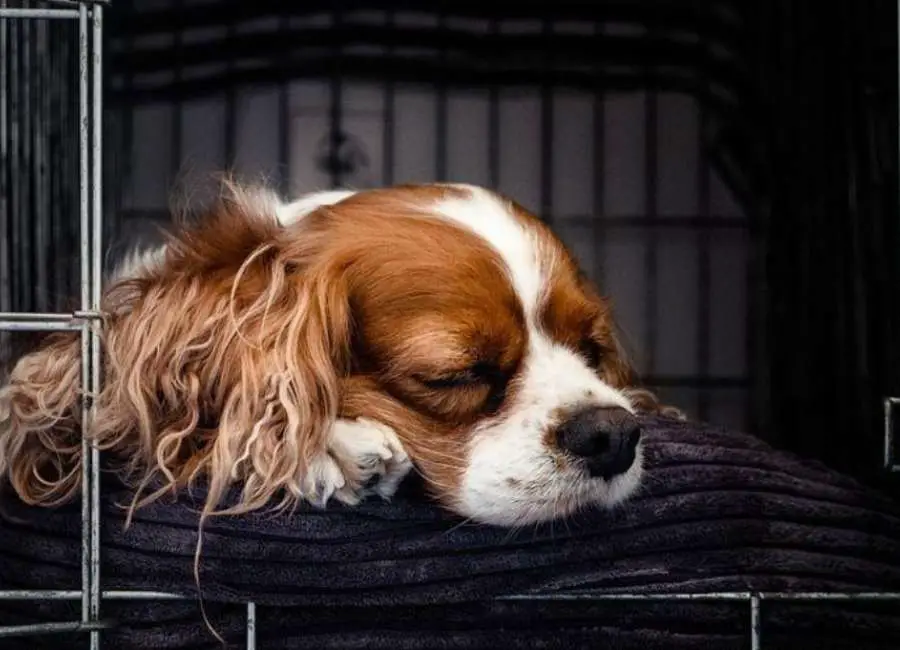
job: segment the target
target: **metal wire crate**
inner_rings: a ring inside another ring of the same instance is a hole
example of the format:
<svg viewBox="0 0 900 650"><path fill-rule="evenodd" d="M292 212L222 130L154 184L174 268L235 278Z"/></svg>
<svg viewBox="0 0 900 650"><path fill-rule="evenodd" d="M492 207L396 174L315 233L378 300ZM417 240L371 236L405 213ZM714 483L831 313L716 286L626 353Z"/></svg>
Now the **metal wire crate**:
<svg viewBox="0 0 900 650"><path fill-rule="evenodd" d="M0 330L6 332L80 331L82 338L82 381L87 397L96 393L100 384L98 326L104 234L102 179L102 49L103 11L109 0L54 0L14 7L0 1L0 52L5 53L15 39L10 27L11 19L35 22L69 22L77 26L77 128L77 154L71 159L78 178L72 197L78 206L79 276L80 306L72 311L50 311L39 301L33 301L34 312L9 311L12 300L9 277L0 277ZM102 617L101 607L103 600L168 600L185 598L181 595L149 591L103 590L100 573L99 462L97 451L85 443L82 500L82 583L79 590L30 590L0 591L0 600L54 600L81 601L81 619L12 627L0 627L0 637L47 633L87 632L91 649L100 647L102 630L113 624ZM36 84L27 88L26 97L41 97L50 84L62 82L55 70L44 70L29 82L21 74L17 80L10 79L11 66L0 64L0 206L4 218L20 219L26 213L22 197L42 182L30 177L44 170L46 153L38 144L28 151L35 165L18 168L10 162L23 133L29 133L35 126L18 120L29 111L13 105L17 100L9 89L13 83ZM745 601L750 622L750 647L757 650L765 646L760 613L764 601L839 601L862 600L899 601L900 593L844 593L720 592L712 593L622 594L520 594L503 599L522 601L556 601L575 600L647 602L656 601ZM251 602L246 605L246 648L256 648L256 605ZM14 253L5 239L0 252L5 257L0 269L8 269ZM90 427L93 412L89 402L84 412L84 428ZM33 121L53 119L49 113L36 112ZM34 236L44 246L47 233L39 230ZM21 71L28 68L24 54L16 65ZM36 206L35 210L50 210L45 206ZM38 230L44 221L37 220ZM63 162L62 173L68 169Z"/></svg>

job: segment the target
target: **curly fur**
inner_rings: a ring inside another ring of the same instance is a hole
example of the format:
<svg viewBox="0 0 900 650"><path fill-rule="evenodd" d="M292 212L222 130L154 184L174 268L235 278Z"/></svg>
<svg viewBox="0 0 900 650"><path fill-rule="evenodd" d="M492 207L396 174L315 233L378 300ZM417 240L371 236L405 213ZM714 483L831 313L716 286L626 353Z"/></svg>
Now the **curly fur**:
<svg viewBox="0 0 900 650"><path fill-rule="evenodd" d="M230 484L238 482L244 486L240 505L220 512L248 511L261 507L279 494L284 505L296 501L296 487L313 457L326 453L328 425L335 420L338 407L338 373L346 363L349 314L341 291L332 285L334 276L318 268L293 247L283 247L283 232L269 211L253 212L264 203L247 198L237 189L195 226L182 226L171 235L160 266L145 265L139 274L114 283L104 294L102 339L104 378L90 435L100 450L111 450L126 481L143 487L156 478L163 485L134 506L187 485L201 476L208 480L209 497L203 512L212 514ZM52 506L74 497L80 486L80 334L57 334L18 361L0 395L0 474L8 474L13 488L25 502Z"/></svg>

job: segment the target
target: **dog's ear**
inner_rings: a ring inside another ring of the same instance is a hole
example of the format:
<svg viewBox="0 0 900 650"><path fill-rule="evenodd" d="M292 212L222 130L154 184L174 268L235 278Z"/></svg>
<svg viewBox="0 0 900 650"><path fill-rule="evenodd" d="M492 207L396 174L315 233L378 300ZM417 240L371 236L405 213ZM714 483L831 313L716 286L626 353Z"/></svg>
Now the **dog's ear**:
<svg viewBox="0 0 900 650"><path fill-rule="evenodd" d="M81 414L81 341L77 333L66 332L53 334L43 340L37 348L19 358L0 390L0 490L7 481L23 502L33 505L56 506L73 498L80 488L81 452L80 418Z"/></svg>
<svg viewBox="0 0 900 650"><path fill-rule="evenodd" d="M128 461L124 469L144 487L153 477L163 480L161 488L135 501L134 507L202 477L209 487L204 512L246 512L266 505L277 495L287 504L299 499L298 487L312 460L327 453L328 436L338 411L340 379L347 373L351 322L348 292L342 275L317 247L289 247L283 231L253 232L252 214L238 219L205 221L205 233L194 229L176 238L160 271L131 282L137 285L122 293L133 297L129 309L120 311L108 330L106 345L108 375L95 428L101 447L119 450ZM236 506L216 510L228 487L243 482L243 492Z"/></svg>

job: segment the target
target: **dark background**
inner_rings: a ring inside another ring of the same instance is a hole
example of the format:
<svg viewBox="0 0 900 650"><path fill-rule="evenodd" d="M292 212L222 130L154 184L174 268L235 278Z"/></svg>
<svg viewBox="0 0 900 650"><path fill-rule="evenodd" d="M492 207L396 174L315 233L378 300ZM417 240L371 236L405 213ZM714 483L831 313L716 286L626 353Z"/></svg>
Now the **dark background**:
<svg viewBox="0 0 900 650"><path fill-rule="evenodd" d="M614 303L637 364L650 386L697 418L756 433L771 442L890 488L883 466L883 396L900 394L900 231L897 210L897 11L895 2L728 1L382 2L136 0L112 3L106 15L105 195L110 264L127 244L152 236L152 224L165 222L173 191L202 196L210 173L231 166L250 179L266 178L287 194L341 185L362 187L404 181L453 180L479 183L506 191L551 223ZM53 311L77 293L77 142L74 26L6 21L0 28L0 310Z"/></svg>

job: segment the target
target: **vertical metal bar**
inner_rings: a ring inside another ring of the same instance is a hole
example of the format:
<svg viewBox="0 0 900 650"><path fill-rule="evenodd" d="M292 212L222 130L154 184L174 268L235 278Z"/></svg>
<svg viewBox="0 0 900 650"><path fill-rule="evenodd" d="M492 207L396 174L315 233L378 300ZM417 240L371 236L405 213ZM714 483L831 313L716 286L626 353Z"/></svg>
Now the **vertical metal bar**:
<svg viewBox="0 0 900 650"><path fill-rule="evenodd" d="M761 650L761 614L760 610L761 604L761 600L758 594L752 594L750 600L750 616L751 650Z"/></svg>
<svg viewBox="0 0 900 650"><path fill-rule="evenodd" d="M79 161L78 134L80 127L77 115L78 108L70 99L77 94L78 51L70 46L71 41L77 40L77 32L74 26L66 31L65 46L60 48L60 54L64 63L64 67L60 74L61 92L59 99L64 128L61 134L61 156L64 162L60 170L60 182L63 205L77 205L79 201ZM77 232L78 222L70 217L70 213L63 208L59 211L61 235L59 244L61 253L66 257L66 272L63 277L65 296L75 295L78 286L79 276L74 267L77 256L70 243L78 238Z"/></svg>
<svg viewBox="0 0 900 650"><path fill-rule="evenodd" d="M21 125L19 142L21 148L20 173L21 211L21 234L23 281L23 293L27 299L22 308L28 311L36 310L35 298L36 290L34 283L36 268L34 250L34 219L35 215L32 192L33 155L31 137L33 120L33 98L32 94L33 70L31 51L33 43L32 33L34 25L34 20L21 20L20 24L21 30L21 43L20 58L21 70L20 77L21 85L20 89Z"/></svg>
<svg viewBox="0 0 900 650"><path fill-rule="evenodd" d="M88 110L89 88L88 35L88 17L86 4L79 5L78 31L79 111L78 115L79 135L79 180L81 309L89 312L91 305L90 271L91 267L90 248L89 173L89 119ZM86 623L92 619L91 580L92 549L91 506L91 447L86 436L82 436L82 465L82 621ZM92 380L90 371L91 325L87 321L82 328L81 335L82 430L88 432L90 425L90 417L87 405L90 397L87 393Z"/></svg>
<svg viewBox="0 0 900 650"><path fill-rule="evenodd" d="M443 6L440 6L438 18L439 47L438 58L440 71L437 86L435 113L436 146L435 175L437 181L446 181L448 174L448 149L447 144L448 132L448 90L445 78L445 69L447 57L447 45L446 41L447 33L446 14Z"/></svg>
<svg viewBox="0 0 900 650"><path fill-rule="evenodd" d="M37 310L34 300L35 257L33 253L34 223L34 211L31 199L32 165L31 137L33 118L33 111L31 87L32 83L32 60L31 53L33 20L20 20L22 42L20 60L21 66L21 86L19 90L22 108L23 106L20 138L21 154L20 165L20 188L22 199L22 227L23 267L26 293L28 302L25 308L28 311Z"/></svg>
<svg viewBox="0 0 900 650"><path fill-rule="evenodd" d="M697 195L700 216L704 223L698 230L698 284L697 323L697 365L695 373L705 380L710 374L710 347L709 343L712 314L710 310L711 278L711 256L710 247L711 229L707 222L711 213L710 182L710 163L705 140L707 121L706 92L701 92L697 102L698 118ZM713 388L706 388L698 391L697 414L702 421L708 419ZM701 44L701 54L703 54L703 45Z"/></svg>
<svg viewBox="0 0 900 650"><path fill-rule="evenodd" d="M57 170L62 161L57 146L61 126L58 110L59 102L56 94L60 92L59 77L60 71L56 45L60 40L59 25L51 24L48 28L47 46L45 55L47 70L47 118L49 122L47 134L47 181L46 188L48 199L48 239L47 244L49 258L55 261L49 270L52 276L48 278L51 295L47 308L51 311L56 311L59 298L63 291L59 283L61 262L59 254L58 220L59 210L56 204L60 200L58 192L58 183L60 175Z"/></svg>
<svg viewBox="0 0 900 650"><path fill-rule="evenodd" d="M91 160L93 176L92 183L92 200L91 285L90 308L92 312L99 312L102 290L103 196L102 192L103 98L103 56L102 37L103 21L102 6L96 3L92 8L93 25L91 42L92 50L92 151ZM99 620L101 600L100 581L100 483L99 450L96 445L91 445L90 481L91 501L91 557L90 612L92 622ZM96 398L100 390L100 351L99 322L91 323L91 346L90 419L92 427L96 414ZM92 629L90 633L90 650L100 650L100 629Z"/></svg>
<svg viewBox="0 0 900 650"><path fill-rule="evenodd" d="M336 188L342 187L345 182L343 170L340 163L340 151L344 136L342 127L343 109L343 85L341 76L342 60L342 48L340 42L337 42L332 53L333 59L330 89L329 131L329 146L328 155L331 187ZM342 15L339 2L335 2L332 14L332 26L339 34L342 22Z"/></svg>
<svg viewBox="0 0 900 650"><path fill-rule="evenodd" d="M60 231L61 223L61 204L63 200L60 191L60 185L64 172L60 169L64 164L64 159L60 144L65 130L63 119L62 103L58 98L63 92L61 62L58 55L59 49L57 44L65 38L60 27L64 29L67 25L51 24L49 28L49 35L46 59L49 71L48 84L48 118L50 122L50 130L48 134L48 160L47 164L49 205L49 254L53 260L51 284L52 299L47 307L51 310L58 311L60 296L65 295L63 261Z"/></svg>
<svg viewBox="0 0 900 650"><path fill-rule="evenodd" d="M605 266L604 252L605 248L605 223L604 216L606 163L605 158L605 98L602 85L598 83L594 86L593 101L593 135L592 158L593 173L592 177L593 185L591 230L594 252L594 262L592 273L594 282L602 289L605 278L604 270ZM595 26L595 33L599 40L603 34L603 25L599 21Z"/></svg>
<svg viewBox="0 0 900 650"><path fill-rule="evenodd" d="M46 228L44 246L47 263L46 274L47 292L45 307L47 311L54 311L59 290L55 285L56 272L52 269L60 263L55 261L53 246L53 164L52 151L54 136L58 129L58 124L53 115L53 79L54 75L53 56L54 47L53 34L54 24L47 21L43 33L42 58L43 62L42 83L43 113L46 119L43 138L43 168L42 199L44 203L45 227Z"/></svg>
<svg viewBox="0 0 900 650"><path fill-rule="evenodd" d="M550 39L553 34L553 23L548 19L543 19L542 26L544 66L542 73L540 113L541 117L540 132L541 163L540 170L540 217L548 224L552 223L554 207L553 166L554 161L553 156L554 106L553 87L551 83L553 63L552 50L550 46Z"/></svg>
<svg viewBox="0 0 900 650"><path fill-rule="evenodd" d="M182 163L183 135L183 116L184 104L180 94L171 99L170 152L170 173L173 181L177 179L179 174ZM182 26L180 21L172 27L173 48L176 62L172 73L175 87L180 87L183 75L183 42ZM175 16L181 16L184 0L174 0Z"/></svg>
<svg viewBox="0 0 900 650"><path fill-rule="evenodd" d="M11 279L10 240L8 229L11 221L9 194L10 153L8 145L9 135L9 75L8 71L9 61L8 51L9 29L10 20L0 20L0 224L4 230L0 234L0 311L12 311L10 283ZM4 335L0 352L3 359L8 357L8 336ZM6 0L0 0L0 9L6 7Z"/></svg>
<svg viewBox="0 0 900 650"><path fill-rule="evenodd" d="M252 602L247 604L246 627L246 650L256 650L256 604Z"/></svg>
<svg viewBox="0 0 900 650"><path fill-rule="evenodd" d="M489 88L488 107L488 162L489 186L493 189L497 189L500 184L500 107L499 87L496 83L492 83ZM489 38L496 41L500 33L500 26L497 18L491 18L489 25Z"/></svg>
<svg viewBox="0 0 900 650"><path fill-rule="evenodd" d="M46 150L50 121L47 110L47 82L48 72L47 31L48 25L47 21L38 21L35 25L33 60L33 93L35 108L35 115L33 123L32 143L33 161L32 188L34 207L35 258L36 262L36 310L43 312L49 311L50 307L48 303L49 291L48 274L49 266L48 243L48 231L49 212L47 203L48 193L47 157Z"/></svg>
<svg viewBox="0 0 900 650"><path fill-rule="evenodd" d="M900 405L900 398L894 397L888 397L884 399L884 467L889 471L894 472L900 470L900 467L894 461L894 444L895 439L894 426L894 408Z"/></svg>
<svg viewBox="0 0 900 650"><path fill-rule="evenodd" d="M389 186L393 184L395 175L395 153L396 149L395 134L395 81L389 76L385 83L384 92L383 122L384 126L383 137L383 152L382 175L384 185ZM385 23L388 30L394 27L395 23L393 10L387 10L385 16ZM389 44L385 51L386 56L391 57L393 49Z"/></svg>
<svg viewBox="0 0 900 650"><path fill-rule="evenodd" d="M117 159L114 164L107 165L107 178L110 182L114 205L111 213L122 215L126 194L134 182L133 150L134 146L134 119L136 108L134 102L127 101L120 103L115 112L117 119L117 129L116 136L119 140L109 149L115 153ZM127 32L136 19L134 3L124 3L116 6L119 22L123 31ZM134 74L131 70L122 69L115 71L121 84L121 96L129 97L134 85ZM125 56L133 55L136 49L133 39L122 39L127 42L119 42L119 47L125 49ZM116 237L123 225L121 216L116 221Z"/></svg>
<svg viewBox="0 0 900 650"><path fill-rule="evenodd" d="M236 62L234 42L235 42L236 27L234 19L230 19L226 27L226 39L228 55L227 61L228 77L225 99L225 117L224 121L225 137L225 147L224 156L226 169L233 170L236 159L236 88L232 76L236 70Z"/></svg>
<svg viewBox="0 0 900 650"><path fill-rule="evenodd" d="M651 68L647 71L645 110L645 208L647 218L654 221L658 211L657 183L658 175L658 113L657 78L655 69ZM657 280L658 244L655 226L648 225L646 235L646 245L644 262L646 275L646 301L644 314L646 338L645 348L646 372L654 375L656 368L656 356L658 340L657 331L657 297L658 293Z"/></svg>
<svg viewBox="0 0 900 650"><path fill-rule="evenodd" d="M39 305L40 285L34 281L40 277L40 255L37 248L37 221L39 217L35 192L35 151L33 134L37 127L37 117L35 110L36 96L34 90L36 80L35 71L37 64L34 54L34 45L37 22L33 20L22 21L22 30L25 36L25 41L22 45L22 98L25 104L25 109L22 133L23 160L22 193L25 199L24 225L25 241L28 247L25 253L28 275L26 281L28 288L30 310L43 311Z"/></svg>
<svg viewBox="0 0 900 650"><path fill-rule="evenodd" d="M21 227L23 208L21 203L20 180L21 165L20 160L21 98L19 92L19 81L20 75L19 60L21 21L13 21L10 25L10 39L9 64L10 74L8 79L10 95L9 113L10 117L9 140L9 191L11 216L10 231L10 242L12 286L11 301L16 309L24 308L23 291L24 266L22 262Z"/></svg>
<svg viewBox="0 0 900 650"><path fill-rule="evenodd" d="M290 162L290 149L291 135L289 83L289 76L285 73L280 76L278 87L278 124L277 128L278 140L277 147L279 182L278 186L280 195L285 198L289 193L292 181L292 172ZM289 12L285 9L279 18L279 35L287 36L289 27Z"/></svg>

